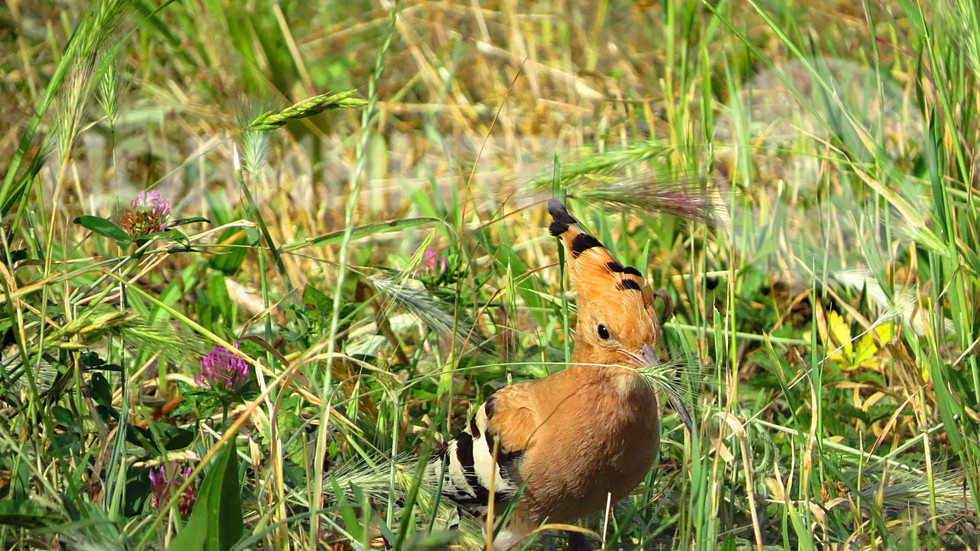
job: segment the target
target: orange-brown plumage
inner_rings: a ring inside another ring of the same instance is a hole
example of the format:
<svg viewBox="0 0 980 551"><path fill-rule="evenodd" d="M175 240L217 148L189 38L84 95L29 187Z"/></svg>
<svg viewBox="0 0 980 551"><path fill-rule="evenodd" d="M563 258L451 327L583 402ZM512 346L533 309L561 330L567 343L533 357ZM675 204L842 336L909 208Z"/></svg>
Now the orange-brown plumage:
<svg viewBox="0 0 980 551"><path fill-rule="evenodd" d="M603 508L611 492L613 503L628 494L643 478L655 459L659 444L657 401L654 391L640 375L622 368L573 365L567 369L543 379L507 388L498 392L498 407L520 411L525 422L516 427L508 427L505 421L495 424L496 416L490 421L490 430L499 434L502 450L510 443L525 451L519 471L527 483L510 520L511 531L526 533L544 522L567 523Z"/></svg>
<svg viewBox="0 0 980 551"><path fill-rule="evenodd" d="M623 266L592 236L583 232L561 203L553 200L548 206L553 218L551 233L561 238L567 253L570 279L578 295L578 314L574 350L569 367L548 377L499 390L479 409L468 429L455 439L447 452L448 464L446 483L455 498L472 503L488 499L489 480L494 476L497 501L512 500L521 484L525 486L495 547L504 550L544 522L566 523L604 508L610 494L613 502L627 495L646 475L656 458L659 446L659 411L655 389L635 368L655 360L654 350L661 346L661 323L654 309L654 296L636 269ZM491 459L494 446L499 447L496 464Z"/></svg>

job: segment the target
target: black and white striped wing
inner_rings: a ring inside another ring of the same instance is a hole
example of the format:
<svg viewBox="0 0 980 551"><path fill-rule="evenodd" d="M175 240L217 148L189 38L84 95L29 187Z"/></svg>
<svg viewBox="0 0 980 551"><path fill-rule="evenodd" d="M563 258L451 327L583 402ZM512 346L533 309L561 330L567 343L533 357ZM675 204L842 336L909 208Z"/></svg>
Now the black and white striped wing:
<svg viewBox="0 0 980 551"><path fill-rule="evenodd" d="M506 439L507 430L501 431L498 426L508 415L502 415L498 408L514 387L510 387L495 394L482 405L471 419L467 428L448 444L441 457L443 475L442 494L475 515L485 514L491 490L497 503L505 502L514 497L523 482L520 473L520 464L524 451L523 446L515 446Z"/></svg>

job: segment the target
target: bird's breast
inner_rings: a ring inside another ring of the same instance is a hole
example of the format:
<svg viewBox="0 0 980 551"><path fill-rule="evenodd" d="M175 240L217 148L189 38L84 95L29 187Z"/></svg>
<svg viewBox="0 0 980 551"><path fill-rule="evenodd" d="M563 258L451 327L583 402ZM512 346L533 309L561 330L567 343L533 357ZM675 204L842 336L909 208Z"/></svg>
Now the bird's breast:
<svg viewBox="0 0 980 551"><path fill-rule="evenodd" d="M614 502L625 496L641 482L655 460L659 446L658 406L655 391L636 372L614 367L607 372L592 373L590 377L578 377L580 385L559 391L546 409L550 409L535 437L534 454L526 456L521 471L528 481L526 501L538 521L567 522L604 508L610 493Z"/></svg>

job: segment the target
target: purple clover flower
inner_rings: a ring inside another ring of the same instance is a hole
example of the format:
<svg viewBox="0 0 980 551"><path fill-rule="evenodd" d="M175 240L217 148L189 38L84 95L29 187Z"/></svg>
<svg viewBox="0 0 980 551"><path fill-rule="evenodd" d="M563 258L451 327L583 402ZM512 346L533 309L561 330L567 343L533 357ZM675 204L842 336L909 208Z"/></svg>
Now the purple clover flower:
<svg viewBox="0 0 980 551"><path fill-rule="evenodd" d="M233 393L241 388L248 381L249 375L248 363L231 351L216 344L211 351L203 356L200 363L201 368L195 380L199 385L208 389L225 391ZM235 342L233 346L235 350L239 350L239 343Z"/></svg>
<svg viewBox="0 0 980 551"><path fill-rule="evenodd" d="M120 225L123 230L134 236L150 234L166 230L171 213L169 202L162 197L156 190L140 192L123 215Z"/></svg>
<svg viewBox="0 0 980 551"><path fill-rule="evenodd" d="M423 254L423 257L420 264L423 270L427 272L445 271L447 265L447 261L445 257L439 257L437 253L432 249L427 248Z"/></svg>
<svg viewBox="0 0 980 551"><path fill-rule="evenodd" d="M150 469L149 474L153 507L159 510L170 501L172 492L181 486L190 476L193 470L190 466L181 470L176 462L172 462L167 465L162 465L155 469ZM196 490L194 485L189 485L178 499L178 509L181 515L185 516L189 513L196 498Z"/></svg>

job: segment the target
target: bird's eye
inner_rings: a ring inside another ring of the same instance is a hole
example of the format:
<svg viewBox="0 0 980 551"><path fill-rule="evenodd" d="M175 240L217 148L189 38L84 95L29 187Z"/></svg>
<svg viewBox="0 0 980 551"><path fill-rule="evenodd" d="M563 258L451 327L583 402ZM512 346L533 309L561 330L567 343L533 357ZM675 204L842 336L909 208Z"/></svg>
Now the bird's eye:
<svg viewBox="0 0 980 551"><path fill-rule="evenodd" d="M608 328L603 324L599 324L597 328L598 336L603 340L607 340L611 337Z"/></svg>

